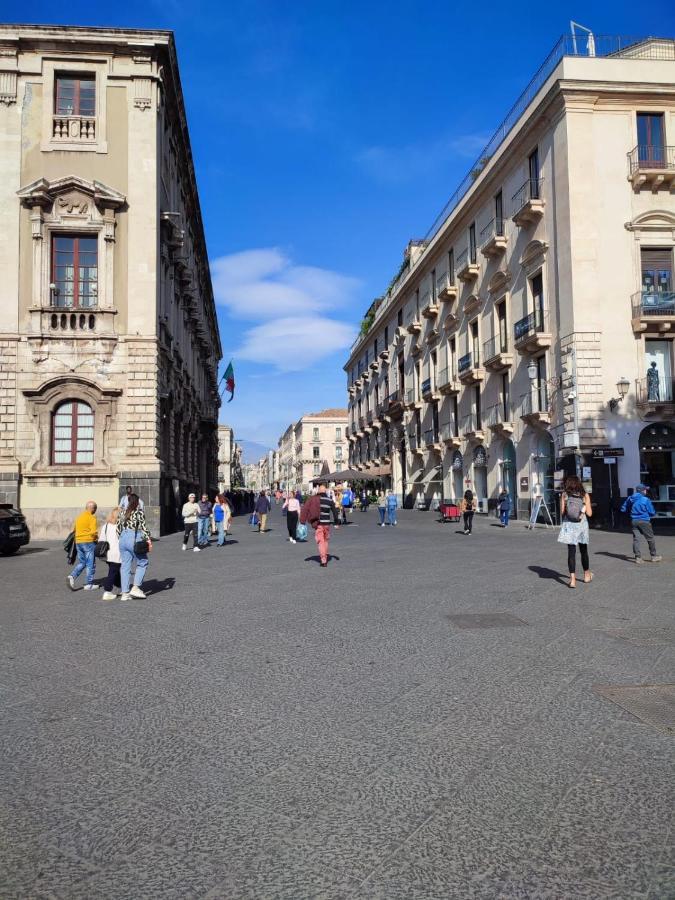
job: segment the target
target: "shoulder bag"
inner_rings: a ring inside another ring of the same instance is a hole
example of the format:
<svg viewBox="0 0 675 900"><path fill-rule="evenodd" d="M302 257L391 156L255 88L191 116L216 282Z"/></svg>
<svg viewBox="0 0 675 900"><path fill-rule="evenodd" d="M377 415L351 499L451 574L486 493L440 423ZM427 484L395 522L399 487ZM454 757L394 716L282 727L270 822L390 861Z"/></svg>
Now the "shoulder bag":
<svg viewBox="0 0 675 900"><path fill-rule="evenodd" d="M103 530L102 539L97 542L94 553L95 557L101 559L106 559L110 546L109 542L105 538L107 531L108 523L106 523Z"/></svg>

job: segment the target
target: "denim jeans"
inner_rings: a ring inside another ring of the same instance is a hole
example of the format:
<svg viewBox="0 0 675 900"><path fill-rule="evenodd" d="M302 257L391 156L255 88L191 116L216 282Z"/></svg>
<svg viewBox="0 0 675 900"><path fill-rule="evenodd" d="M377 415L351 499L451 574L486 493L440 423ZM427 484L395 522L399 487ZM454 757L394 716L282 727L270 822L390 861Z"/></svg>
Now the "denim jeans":
<svg viewBox="0 0 675 900"><path fill-rule="evenodd" d="M387 508L387 512L389 525L397 525L397 508L390 506Z"/></svg>
<svg viewBox="0 0 675 900"><path fill-rule="evenodd" d="M96 544L90 541L86 543L80 543L76 545L77 555L77 562L70 575L76 579L86 568L87 572L86 584L93 584L95 569L95 557L94 553Z"/></svg>
<svg viewBox="0 0 675 900"><path fill-rule="evenodd" d="M225 524L224 520L215 522L217 530L218 535L217 542L217 546L223 546L225 543Z"/></svg>
<svg viewBox="0 0 675 900"><path fill-rule="evenodd" d="M134 547L136 540L142 539L139 533L131 529L123 529L119 542L120 546L121 564L121 589L124 594L128 594L131 583L131 572L133 561L137 562L133 580L134 585L140 587L144 579L148 563L148 554L138 555L135 552Z"/></svg>
<svg viewBox="0 0 675 900"><path fill-rule="evenodd" d="M500 521L503 526L507 526L509 522L509 509L503 510L500 509L499 515L500 517Z"/></svg>
<svg viewBox="0 0 675 900"><path fill-rule="evenodd" d="M205 545L209 543L209 525L210 521L209 517L199 517L198 522L198 545Z"/></svg>
<svg viewBox="0 0 675 900"><path fill-rule="evenodd" d="M380 518L380 523L381 525L385 523L385 519L386 509L385 507L378 507L378 510Z"/></svg>

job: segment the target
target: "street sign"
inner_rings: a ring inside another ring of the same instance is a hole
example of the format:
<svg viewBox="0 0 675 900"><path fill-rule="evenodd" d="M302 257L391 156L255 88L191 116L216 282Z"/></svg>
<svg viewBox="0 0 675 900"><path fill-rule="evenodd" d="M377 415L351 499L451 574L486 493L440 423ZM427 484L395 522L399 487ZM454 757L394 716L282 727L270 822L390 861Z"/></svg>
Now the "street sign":
<svg viewBox="0 0 675 900"><path fill-rule="evenodd" d="M592 458L600 459L620 457L624 457L624 448L596 448L591 451Z"/></svg>

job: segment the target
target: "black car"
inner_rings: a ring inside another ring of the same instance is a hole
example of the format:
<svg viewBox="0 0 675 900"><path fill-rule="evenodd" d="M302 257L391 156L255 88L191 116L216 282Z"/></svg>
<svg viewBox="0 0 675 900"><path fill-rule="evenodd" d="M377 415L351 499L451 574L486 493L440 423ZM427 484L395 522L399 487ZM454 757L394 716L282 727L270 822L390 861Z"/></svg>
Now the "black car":
<svg viewBox="0 0 675 900"><path fill-rule="evenodd" d="M24 516L9 503L0 503L0 555L10 555L16 553L20 547L29 543L30 539L30 533Z"/></svg>

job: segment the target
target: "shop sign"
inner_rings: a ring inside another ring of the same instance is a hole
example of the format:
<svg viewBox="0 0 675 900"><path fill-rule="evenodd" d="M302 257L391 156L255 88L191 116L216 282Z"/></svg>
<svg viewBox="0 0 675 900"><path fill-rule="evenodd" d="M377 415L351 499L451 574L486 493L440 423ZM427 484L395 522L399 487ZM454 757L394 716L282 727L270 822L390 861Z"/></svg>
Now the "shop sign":
<svg viewBox="0 0 675 900"><path fill-rule="evenodd" d="M600 459L620 457L624 457L624 448L596 448L591 451L591 454L594 459Z"/></svg>

